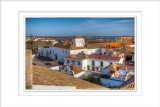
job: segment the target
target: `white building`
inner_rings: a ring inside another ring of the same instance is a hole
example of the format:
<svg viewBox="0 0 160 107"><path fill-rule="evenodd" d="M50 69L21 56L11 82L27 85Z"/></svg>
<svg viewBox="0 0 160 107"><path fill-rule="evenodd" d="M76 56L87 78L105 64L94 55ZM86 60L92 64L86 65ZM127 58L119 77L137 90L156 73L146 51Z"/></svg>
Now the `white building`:
<svg viewBox="0 0 160 107"><path fill-rule="evenodd" d="M132 66L128 66L121 64L113 64L111 65L105 69L102 69L101 74L101 79L103 86L107 87L111 86L112 87L117 86L117 87L119 86L126 81L131 77L134 76L135 72L134 74L134 67Z"/></svg>
<svg viewBox="0 0 160 107"><path fill-rule="evenodd" d="M88 56L87 57L84 53L80 53L76 55L71 54L64 58L64 63L65 65L69 65L69 66L73 64L86 71L95 71L100 72L102 68L105 68L112 64L116 63L121 64L123 63L123 59L122 57L112 56L101 54L92 54Z"/></svg>
<svg viewBox="0 0 160 107"><path fill-rule="evenodd" d="M88 56L87 61L87 70L97 71L100 72L101 70L102 69L107 67L112 64L117 63L118 64L122 64L123 62L123 58L122 57L114 56L107 55L101 54L92 54Z"/></svg>
<svg viewBox="0 0 160 107"><path fill-rule="evenodd" d="M73 42L64 41L66 42L60 42L56 44L53 46L42 48L39 49L37 55L35 56L40 56L49 57L53 59L54 60L58 60L58 61L63 63L64 62L64 58L71 54L76 55L79 53L85 53L86 55L95 54L100 54L102 53L102 49L105 48L105 43L91 43L85 44L84 38L81 36L77 35L72 41Z"/></svg>
<svg viewBox="0 0 160 107"><path fill-rule="evenodd" d="M60 67L60 71L66 74L71 75L77 78L82 78L84 75L84 70L83 70L75 65L73 64L69 66L65 65L64 65Z"/></svg>

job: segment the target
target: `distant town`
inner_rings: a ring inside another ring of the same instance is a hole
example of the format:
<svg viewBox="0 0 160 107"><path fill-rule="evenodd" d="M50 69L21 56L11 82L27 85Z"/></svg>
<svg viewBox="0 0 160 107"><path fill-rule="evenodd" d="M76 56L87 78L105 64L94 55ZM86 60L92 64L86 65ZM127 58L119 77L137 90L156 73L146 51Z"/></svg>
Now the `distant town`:
<svg viewBox="0 0 160 107"><path fill-rule="evenodd" d="M83 36L79 35L71 36L58 36L44 37L31 35L26 37L26 89L39 90L76 90L74 89L83 90L135 90L135 41L134 36Z"/></svg>

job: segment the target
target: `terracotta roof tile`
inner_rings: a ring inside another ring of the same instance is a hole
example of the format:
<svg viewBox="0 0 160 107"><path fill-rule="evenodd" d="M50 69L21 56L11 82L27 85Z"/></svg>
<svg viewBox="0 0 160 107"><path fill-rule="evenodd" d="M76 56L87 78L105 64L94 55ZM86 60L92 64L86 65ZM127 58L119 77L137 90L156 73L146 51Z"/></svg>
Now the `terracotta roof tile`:
<svg viewBox="0 0 160 107"><path fill-rule="evenodd" d="M38 39L42 41L43 40L56 40L54 39Z"/></svg>
<svg viewBox="0 0 160 107"><path fill-rule="evenodd" d="M130 89L134 89L134 84L135 76L133 76L119 86L120 89L128 89L126 90Z"/></svg>
<svg viewBox="0 0 160 107"><path fill-rule="evenodd" d="M69 59L82 60L86 58L86 54L84 53L79 53L76 55L71 54L66 57L65 58L65 59Z"/></svg>
<svg viewBox="0 0 160 107"><path fill-rule="evenodd" d="M83 71L82 69L73 64L70 66L69 65L70 71L71 69L74 73L75 74L79 73Z"/></svg>
<svg viewBox="0 0 160 107"><path fill-rule="evenodd" d="M87 50L88 49L101 48L105 48L106 46L106 44L104 43L89 43L87 44L86 45Z"/></svg>
<svg viewBox="0 0 160 107"><path fill-rule="evenodd" d="M115 71L119 69L120 70L126 70L126 66L127 68L127 70L130 71L134 72L135 70L134 71L135 67L133 66L129 66L121 64L120 64L114 63L116 64L113 64L106 68L108 70Z"/></svg>
<svg viewBox="0 0 160 107"><path fill-rule="evenodd" d="M87 49L84 47L77 47L71 43L66 41L62 43L60 43L60 42L55 44L53 47L53 48L57 48L70 50L83 49Z"/></svg>
<svg viewBox="0 0 160 107"><path fill-rule="evenodd" d="M94 89L92 90L96 89L103 90L101 89L105 90L109 88L107 88L103 87L99 85L94 84L87 81L85 81L81 79L76 78L72 76L65 74L61 72L57 71L41 66L33 65L33 85L47 85L62 86L76 86L76 89Z"/></svg>
<svg viewBox="0 0 160 107"><path fill-rule="evenodd" d="M91 54L91 56L90 54L88 58L90 59L94 59L105 60L109 60L118 61L122 58L117 56L112 56L101 54Z"/></svg>
<svg viewBox="0 0 160 107"><path fill-rule="evenodd" d="M82 36L78 35L76 35L75 38L84 38Z"/></svg>

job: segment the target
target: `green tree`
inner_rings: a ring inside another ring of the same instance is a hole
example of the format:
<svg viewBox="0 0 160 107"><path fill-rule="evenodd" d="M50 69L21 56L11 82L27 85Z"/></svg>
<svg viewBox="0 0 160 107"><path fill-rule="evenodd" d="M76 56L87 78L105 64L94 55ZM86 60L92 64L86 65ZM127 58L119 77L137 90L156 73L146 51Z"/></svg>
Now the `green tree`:
<svg viewBox="0 0 160 107"><path fill-rule="evenodd" d="M92 83L97 84L102 86L102 81L101 83L100 77L96 78L93 76L90 76L82 78L83 80L88 81Z"/></svg>

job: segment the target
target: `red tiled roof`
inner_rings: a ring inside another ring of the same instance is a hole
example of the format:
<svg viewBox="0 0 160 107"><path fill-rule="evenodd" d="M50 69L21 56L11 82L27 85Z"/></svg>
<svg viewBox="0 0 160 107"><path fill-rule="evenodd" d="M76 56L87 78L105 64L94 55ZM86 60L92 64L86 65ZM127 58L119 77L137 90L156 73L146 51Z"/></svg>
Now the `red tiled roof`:
<svg viewBox="0 0 160 107"><path fill-rule="evenodd" d="M122 58L117 56L112 56L101 54L102 55L96 54L92 54L87 58L91 59L95 59L104 60L109 60L118 61Z"/></svg>
<svg viewBox="0 0 160 107"><path fill-rule="evenodd" d="M122 64L129 66L134 66L134 63L131 63L127 61L124 61Z"/></svg>
<svg viewBox="0 0 160 107"><path fill-rule="evenodd" d="M82 69L73 64L70 66L69 65L70 71L71 69L74 73L75 74L79 73L83 71Z"/></svg>

